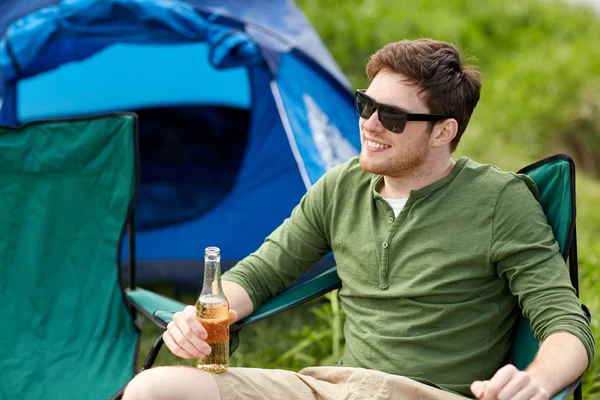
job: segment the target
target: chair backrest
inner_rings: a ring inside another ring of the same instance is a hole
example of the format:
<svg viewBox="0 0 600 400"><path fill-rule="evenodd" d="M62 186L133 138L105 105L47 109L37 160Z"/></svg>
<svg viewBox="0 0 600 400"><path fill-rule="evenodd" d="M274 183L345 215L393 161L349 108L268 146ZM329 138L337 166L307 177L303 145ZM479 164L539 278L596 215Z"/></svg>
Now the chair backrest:
<svg viewBox="0 0 600 400"><path fill-rule="evenodd" d="M2 299L0 341L3 354L0 358L0 398L49 399L85 399L109 397L133 377L139 337L126 301L119 277L120 246L128 216L131 212L137 184L137 117L133 114L111 114L87 118L36 122L15 128L0 127L0 294Z"/></svg>
<svg viewBox="0 0 600 400"><path fill-rule="evenodd" d="M577 274L577 262L576 257L568 257L576 248L575 237L575 170L573 160L567 155L560 154L542 160L524 168L519 172L527 175L535 181L541 196L540 201L547 218L549 224L552 228L564 259L569 261L570 274L573 285L578 289ZM517 324L513 349L513 363L521 370L525 369L533 359L539 347L539 342L533 335L528 319L521 317Z"/></svg>

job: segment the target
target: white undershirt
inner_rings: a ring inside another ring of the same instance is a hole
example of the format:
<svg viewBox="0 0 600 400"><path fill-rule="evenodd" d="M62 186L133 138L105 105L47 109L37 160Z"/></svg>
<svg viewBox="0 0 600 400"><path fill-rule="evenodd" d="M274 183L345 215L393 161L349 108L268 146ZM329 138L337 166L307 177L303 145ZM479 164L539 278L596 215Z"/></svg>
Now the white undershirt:
<svg viewBox="0 0 600 400"><path fill-rule="evenodd" d="M384 198L385 201L390 205L394 212L395 217L397 217L402 210L404 206L408 199L409 198L395 199L390 199Z"/></svg>

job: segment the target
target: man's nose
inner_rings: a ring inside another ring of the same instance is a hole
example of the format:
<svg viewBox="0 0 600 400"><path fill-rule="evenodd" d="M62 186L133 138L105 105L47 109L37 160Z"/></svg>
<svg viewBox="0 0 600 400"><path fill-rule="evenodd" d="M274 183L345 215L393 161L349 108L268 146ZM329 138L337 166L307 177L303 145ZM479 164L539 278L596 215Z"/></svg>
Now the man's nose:
<svg viewBox="0 0 600 400"><path fill-rule="evenodd" d="M379 120L378 115L378 111L376 110L369 118L365 120L363 124L363 128L368 131L375 132L381 132L385 131L385 129Z"/></svg>

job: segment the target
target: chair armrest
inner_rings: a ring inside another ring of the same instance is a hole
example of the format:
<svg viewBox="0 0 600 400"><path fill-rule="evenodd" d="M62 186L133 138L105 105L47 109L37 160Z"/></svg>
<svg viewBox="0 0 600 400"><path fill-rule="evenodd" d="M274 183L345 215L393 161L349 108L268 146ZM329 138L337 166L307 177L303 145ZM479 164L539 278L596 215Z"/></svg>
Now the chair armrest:
<svg viewBox="0 0 600 400"><path fill-rule="evenodd" d="M581 381L581 377L574 382L558 393L554 396L553 395L552 400L568 400L575 391L579 385Z"/></svg>
<svg viewBox="0 0 600 400"><path fill-rule="evenodd" d="M175 312L183 310L186 304L180 302L145 289L137 288L134 290L127 290L126 293L131 304L154 323L160 327L165 328L168 323L172 320L172 316ZM170 315L170 317L163 320L155 315L158 313L165 315Z"/></svg>
<svg viewBox="0 0 600 400"><path fill-rule="evenodd" d="M337 267L333 267L319 275L299 285L282 292L266 302L249 316L233 325L230 329L235 332L251 324L271 316L298 306L318 297L333 290L341 287L341 281L337 273Z"/></svg>
<svg viewBox="0 0 600 400"><path fill-rule="evenodd" d="M341 286L341 282L337 274L337 267L333 267L317 276L299 285L284 291L266 302L257 310L253 314L231 326L230 330L234 332L238 331L244 327L273 315L298 306L305 303ZM172 321L172 317L175 312L180 311L186 306L183 304L142 289L137 289L136 292L141 290L143 291L135 295L141 299L140 302L151 303L155 308L150 307L142 311L159 326L165 328L168 323ZM171 305L163 306L157 303L163 299L172 301Z"/></svg>
<svg viewBox="0 0 600 400"><path fill-rule="evenodd" d="M553 396L552 400L566 400L569 398L569 394L567 394L568 389L569 388L565 389L554 396ZM573 390L574 392L574 387Z"/></svg>

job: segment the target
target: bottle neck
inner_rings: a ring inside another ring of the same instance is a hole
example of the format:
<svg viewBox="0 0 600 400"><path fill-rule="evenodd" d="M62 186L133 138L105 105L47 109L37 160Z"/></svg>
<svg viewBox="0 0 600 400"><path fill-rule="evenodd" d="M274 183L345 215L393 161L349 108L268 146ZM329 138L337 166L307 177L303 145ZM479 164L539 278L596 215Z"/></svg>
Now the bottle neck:
<svg viewBox="0 0 600 400"><path fill-rule="evenodd" d="M221 277L220 260L205 260L204 279L201 295L211 295L222 294L223 292L221 285Z"/></svg>

